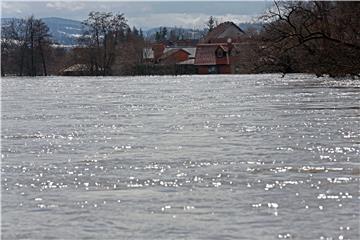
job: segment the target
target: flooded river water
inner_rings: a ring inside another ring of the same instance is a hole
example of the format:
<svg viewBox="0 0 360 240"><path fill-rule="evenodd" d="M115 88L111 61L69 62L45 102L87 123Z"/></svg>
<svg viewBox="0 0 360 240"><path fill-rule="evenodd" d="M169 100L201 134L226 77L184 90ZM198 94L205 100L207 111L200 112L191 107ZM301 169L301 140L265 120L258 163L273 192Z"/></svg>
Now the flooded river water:
<svg viewBox="0 0 360 240"><path fill-rule="evenodd" d="M360 80L337 80L298 74L288 75L283 78L276 74L265 75L193 76L169 77L69 77L1 78L2 93L1 140L2 151L1 178L2 239L213 239L359 239L360 202L359 191L360 167Z"/></svg>

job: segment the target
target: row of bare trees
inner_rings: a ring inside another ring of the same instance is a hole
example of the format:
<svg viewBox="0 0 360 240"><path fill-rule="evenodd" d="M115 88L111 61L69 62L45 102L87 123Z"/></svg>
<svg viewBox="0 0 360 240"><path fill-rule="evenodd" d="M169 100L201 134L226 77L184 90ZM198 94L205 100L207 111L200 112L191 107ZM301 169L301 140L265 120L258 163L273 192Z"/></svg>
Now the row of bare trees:
<svg viewBox="0 0 360 240"><path fill-rule="evenodd" d="M144 39L141 32L134 27L131 31L123 14L114 14L110 12L90 12L88 18L83 23L87 29L80 40L80 44L86 51L83 60L89 67L91 72L97 75L126 74L133 65L141 62L142 58L142 53L144 45Z"/></svg>
<svg viewBox="0 0 360 240"><path fill-rule="evenodd" d="M90 12L88 17L83 23L85 31L79 41L78 47L70 49L65 49L54 44L49 33L49 29L41 19L37 19L32 16L26 19L14 19L2 25L1 44L1 73L3 76L8 74L21 76L25 75L30 76L46 75L50 74L54 75L61 74L61 70L74 64L80 64L85 65L88 70L84 74L95 75L130 74L129 73L135 64L141 63L142 59L142 54L145 41L142 35L142 31L135 28L130 29L123 14L116 14L104 12Z"/></svg>
<svg viewBox="0 0 360 240"><path fill-rule="evenodd" d="M243 44L239 49L243 56L238 60L248 67L250 73L271 72L307 72L319 75L328 74L332 76L349 75L359 75L360 69L360 2L293 1L289 2L275 2L273 7L263 16L264 26L263 30L248 32L244 37ZM37 75L58 74L60 69L75 63L86 65L90 75L119 75L136 74L136 66L143 63L143 49L150 46L143 36L142 31L135 28L130 29L123 14L118 14L99 12L91 12L88 17L83 23L86 30L80 40L78 47L67 51L54 47L47 26L39 19L31 18L11 21L2 28L1 45L1 66L2 74L11 74L36 76ZM216 21L211 17L208 23L209 32L216 25ZM167 35L167 30L163 28L159 33L159 41Z"/></svg>
<svg viewBox="0 0 360 240"><path fill-rule="evenodd" d="M49 47L51 43L51 39L49 34L49 30L45 23L39 19L35 19L33 16L26 19L17 19L9 22L4 26L2 27L1 46L2 55L1 56L1 71L3 76L6 72L15 73L21 76L24 75L34 76L39 75L48 75L47 63L49 56Z"/></svg>
<svg viewBox="0 0 360 240"><path fill-rule="evenodd" d="M359 75L360 71L360 2L350 2L338 1L334 2L322 1L301 1L297 2L275 2L274 7L270 9L263 19L266 23L263 31L255 37L260 46L259 59L257 66L257 70L267 71L271 70L275 71L290 72L310 72L319 75L328 74L332 76L349 75Z"/></svg>

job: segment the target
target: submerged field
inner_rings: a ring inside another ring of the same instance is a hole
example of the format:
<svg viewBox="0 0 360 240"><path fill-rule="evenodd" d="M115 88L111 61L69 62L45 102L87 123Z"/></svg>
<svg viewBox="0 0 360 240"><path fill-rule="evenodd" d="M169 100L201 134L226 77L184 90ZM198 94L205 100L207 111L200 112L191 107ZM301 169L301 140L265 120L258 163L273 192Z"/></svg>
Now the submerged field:
<svg viewBox="0 0 360 240"><path fill-rule="evenodd" d="M63 239L276 239L360 239L360 200L359 196L360 160L360 80L336 80L297 74L284 76L271 74L267 75L244 75L160 77L73 77L2 78L2 125L1 129L2 161L1 171L2 238Z"/></svg>

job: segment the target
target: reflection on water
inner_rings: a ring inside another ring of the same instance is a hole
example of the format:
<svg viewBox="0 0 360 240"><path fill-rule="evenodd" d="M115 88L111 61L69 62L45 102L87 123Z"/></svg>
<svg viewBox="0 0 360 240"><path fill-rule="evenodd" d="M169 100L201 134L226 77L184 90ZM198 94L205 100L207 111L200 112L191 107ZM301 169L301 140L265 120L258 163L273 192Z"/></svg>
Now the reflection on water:
<svg viewBox="0 0 360 240"><path fill-rule="evenodd" d="M295 74L281 78L277 75L150 77L88 77L8 78L2 79L2 235L4 239L23 238L44 239L61 237L68 239L90 238L173 239L360 239L359 215L360 141L359 114L360 84L358 80L336 80Z"/></svg>

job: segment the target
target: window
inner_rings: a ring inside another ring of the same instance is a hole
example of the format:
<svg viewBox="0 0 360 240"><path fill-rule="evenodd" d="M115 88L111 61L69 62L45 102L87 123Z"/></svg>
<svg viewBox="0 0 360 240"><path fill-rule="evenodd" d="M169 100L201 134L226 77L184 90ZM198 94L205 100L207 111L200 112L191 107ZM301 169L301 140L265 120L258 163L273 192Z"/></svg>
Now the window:
<svg viewBox="0 0 360 240"><path fill-rule="evenodd" d="M222 58L224 55L224 53L222 49L218 48L216 51L216 55L218 58Z"/></svg>
<svg viewBox="0 0 360 240"><path fill-rule="evenodd" d="M208 73L211 74L217 73L217 67L215 66L209 66L208 69Z"/></svg>

